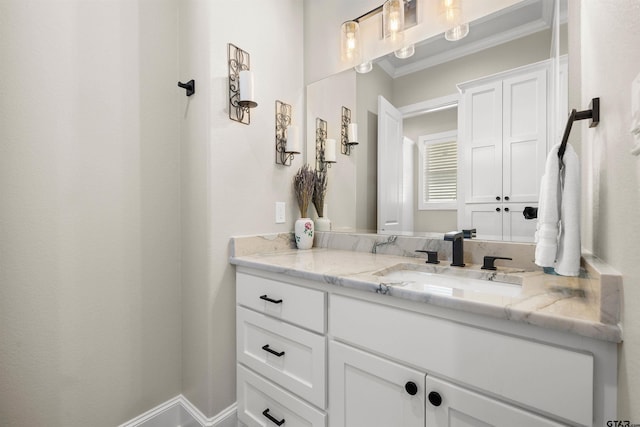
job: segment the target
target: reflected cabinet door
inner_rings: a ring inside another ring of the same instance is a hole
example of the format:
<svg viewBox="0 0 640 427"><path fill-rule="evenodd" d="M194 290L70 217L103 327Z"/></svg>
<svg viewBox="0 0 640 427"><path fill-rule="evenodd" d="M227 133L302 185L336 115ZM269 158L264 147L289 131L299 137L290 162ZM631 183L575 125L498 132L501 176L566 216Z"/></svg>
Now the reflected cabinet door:
<svg viewBox="0 0 640 427"><path fill-rule="evenodd" d="M425 409L424 388L425 374L357 349L332 341L329 349L330 426L334 427L424 427L424 413Z"/></svg>

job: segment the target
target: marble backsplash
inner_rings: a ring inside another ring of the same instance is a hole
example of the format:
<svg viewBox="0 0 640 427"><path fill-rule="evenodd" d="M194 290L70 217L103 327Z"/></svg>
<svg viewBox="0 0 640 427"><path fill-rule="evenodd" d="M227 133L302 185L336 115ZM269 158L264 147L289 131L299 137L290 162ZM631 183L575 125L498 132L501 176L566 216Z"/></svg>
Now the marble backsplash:
<svg viewBox="0 0 640 427"><path fill-rule="evenodd" d="M373 253L421 258L426 258L426 254L414 252L418 250L437 251L439 260L444 261L450 261L452 257L452 242L444 241L442 233L429 233L418 237L412 236L368 234L337 232L315 232L314 247L331 249ZM497 261L497 265L531 271L538 271L542 269L534 264L535 245L528 243L500 242L470 239L464 239L464 261L469 264L482 264L484 256L497 256L512 257L513 261L503 260ZM258 253L268 253L296 248L293 233L279 233L254 236L247 236L237 237L232 240L230 251L230 256L243 256Z"/></svg>

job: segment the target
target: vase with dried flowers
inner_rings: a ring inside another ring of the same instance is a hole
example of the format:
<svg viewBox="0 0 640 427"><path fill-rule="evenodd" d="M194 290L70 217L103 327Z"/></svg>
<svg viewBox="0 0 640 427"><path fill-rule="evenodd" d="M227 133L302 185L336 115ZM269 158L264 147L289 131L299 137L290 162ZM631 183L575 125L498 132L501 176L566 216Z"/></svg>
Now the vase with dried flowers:
<svg viewBox="0 0 640 427"><path fill-rule="evenodd" d="M307 217L307 212L309 204L312 200L315 186L315 175L308 165L303 165L294 176L293 181L294 190L300 211L300 218L295 223L295 234L296 244L299 249L309 249L313 246L314 226L313 221Z"/></svg>
<svg viewBox="0 0 640 427"><path fill-rule="evenodd" d="M315 170L314 189L313 197L312 201L318 215L318 217L315 221L315 229L318 231L331 231L331 222L325 215L324 208L324 204L327 188L327 172L325 168L324 170Z"/></svg>

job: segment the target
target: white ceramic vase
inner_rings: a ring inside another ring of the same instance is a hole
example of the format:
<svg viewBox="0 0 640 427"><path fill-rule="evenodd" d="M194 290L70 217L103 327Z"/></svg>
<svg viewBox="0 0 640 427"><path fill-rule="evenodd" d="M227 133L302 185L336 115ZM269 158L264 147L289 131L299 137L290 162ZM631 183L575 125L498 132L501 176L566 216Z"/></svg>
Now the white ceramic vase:
<svg viewBox="0 0 640 427"><path fill-rule="evenodd" d="M313 244L314 230L314 225L313 221L309 218L301 218L296 220L294 229L295 233L296 244L299 249L308 249L312 248Z"/></svg>
<svg viewBox="0 0 640 427"><path fill-rule="evenodd" d="M315 225L315 230L318 231L331 231L331 220L325 217L319 217L314 221Z"/></svg>

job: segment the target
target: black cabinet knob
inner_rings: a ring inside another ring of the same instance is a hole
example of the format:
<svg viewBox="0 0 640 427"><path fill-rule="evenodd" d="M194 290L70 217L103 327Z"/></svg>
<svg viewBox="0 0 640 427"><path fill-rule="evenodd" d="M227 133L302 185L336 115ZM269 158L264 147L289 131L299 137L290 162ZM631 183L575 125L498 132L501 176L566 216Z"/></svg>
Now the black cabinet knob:
<svg viewBox="0 0 640 427"><path fill-rule="evenodd" d="M505 212L509 212L509 208L507 207L505 207L504 210Z"/></svg>
<svg viewBox="0 0 640 427"><path fill-rule="evenodd" d="M510 200L509 196L506 196L504 197L505 201L509 201Z"/></svg>
<svg viewBox="0 0 640 427"><path fill-rule="evenodd" d="M433 391L428 394L428 399L431 404L436 407L441 405L442 403L442 398L440 394L437 392Z"/></svg>
<svg viewBox="0 0 640 427"><path fill-rule="evenodd" d="M501 197L500 196L496 196L496 201L500 201L501 199Z"/></svg>
<svg viewBox="0 0 640 427"><path fill-rule="evenodd" d="M499 208L500 207L496 208L496 212L500 212L502 210Z"/></svg>
<svg viewBox="0 0 640 427"><path fill-rule="evenodd" d="M418 387L417 386L414 382L410 381L405 384L405 389L409 395L416 395L418 391Z"/></svg>

